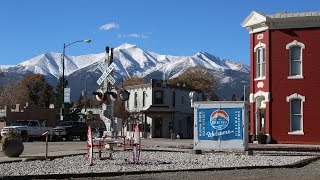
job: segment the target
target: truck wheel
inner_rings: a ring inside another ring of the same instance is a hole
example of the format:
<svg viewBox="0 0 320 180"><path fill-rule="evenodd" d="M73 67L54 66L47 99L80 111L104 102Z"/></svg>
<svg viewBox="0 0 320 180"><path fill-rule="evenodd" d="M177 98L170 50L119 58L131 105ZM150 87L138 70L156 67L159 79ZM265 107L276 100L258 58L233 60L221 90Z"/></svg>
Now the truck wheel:
<svg viewBox="0 0 320 180"><path fill-rule="evenodd" d="M67 134L66 137L66 141L73 141L73 136L69 134Z"/></svg>
<svg viewBox="0 0 320 180"><path fill-rule="evenodd" d="M22 142L26 142L28 139L28 133L26 131L22 131L20 137Z"/></svg>
<svg viewBox="0 0 320 180"><path fill-rule="evenodd" d="M87 139L87 135L85 134L80 136L80 141L86 141Z"/></svg>
<svg viewBox="0 0 320 180"><path fill-rule="evenodd" d="M54 135L49 135L48 137L48 141L53 142L56 140L56 136Z"/></svg>
<svg viewBox="0 0 320 180"><path fill-rule="evenodd" d="M27 142L33 142L33 138L28 136L27 138Z"/></svg>

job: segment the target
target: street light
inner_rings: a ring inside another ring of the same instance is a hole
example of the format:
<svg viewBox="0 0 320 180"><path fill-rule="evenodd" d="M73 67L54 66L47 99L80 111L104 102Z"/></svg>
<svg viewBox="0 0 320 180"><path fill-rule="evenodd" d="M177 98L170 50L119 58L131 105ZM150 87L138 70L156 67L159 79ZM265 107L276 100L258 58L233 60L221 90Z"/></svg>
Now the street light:
<svg viewBox="0 0 320 180"><path fill-rule="evenodd" d="M243 89L243 93L244 99L243 97L245 103L246 100L246 88L251 86L249 85L244 85Z"/></svg>
<svg viewBox="0 0 320 180"><path fill-rule="evenodd" d="M67 44L65 42L63 47L62 62L62 91L61 89L62 95L62 105L60 111L60 120L63 120L64 116L63 118L64 112L64 91L65 85L64 81L65 77L64 73L65 67L65 51L66 47L70 46L70 45L80 42L84 42L89 43L92 41L89 39L85 39L87 40L81 40L75 41L71 43Z"/></svg>

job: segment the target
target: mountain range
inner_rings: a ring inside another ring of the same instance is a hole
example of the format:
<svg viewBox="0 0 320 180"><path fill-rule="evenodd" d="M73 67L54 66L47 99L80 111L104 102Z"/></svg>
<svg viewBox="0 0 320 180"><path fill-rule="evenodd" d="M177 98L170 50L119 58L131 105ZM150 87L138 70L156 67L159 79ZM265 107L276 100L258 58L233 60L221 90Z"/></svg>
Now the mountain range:
<svg viewBox="0 0 320 180"><path fill-rule="evenodd" d="M206 52L199 52L192 56L180 56L162 55L146 50L141 49L135 45L126 43L114 49L114 63L116 64L115 71L115 78L117 82L121 82L123 77L130 77L134 76L146 78L146 82L151 79L161 79L164 77L168 79L176 77L183 73L187 68L197 66L203 66L217 76L219 82L218 85L217 94L221 100L230 100L234 93L238 99L242 96L243 91L242 86L249 83L249 77L250 69L248 65L232 61L219 58ZM102 74L97 65L105 60L105 53L99 53L77 56L65 56L65 76L69 83L71 90L71 100L76 100L84 89L86 84L89 94L99 88L96 82ZM30 74L40 73L46 76L47 81L55 87L60 76L62 76L62 62L61 53L48 52L37 56L29 60L23 62L17 65L9 66L0 66L5 75L4 77L0 77L0 83L4 83L11 78L20 79Z"/></svg>

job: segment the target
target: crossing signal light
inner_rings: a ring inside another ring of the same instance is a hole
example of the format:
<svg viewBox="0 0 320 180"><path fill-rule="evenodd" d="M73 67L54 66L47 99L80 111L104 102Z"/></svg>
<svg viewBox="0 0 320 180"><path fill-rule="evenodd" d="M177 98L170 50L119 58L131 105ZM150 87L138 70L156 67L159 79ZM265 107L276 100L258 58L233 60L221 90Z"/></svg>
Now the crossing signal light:
<svg viewBox="0 0 320 180"><path fill-rule="evenodd" d="M111 100L114 101L117 99L118 95L118 93L116 89L114 88L111 89L105 93L109 95Z"/></svg>
<svg viewBox="0 0 320 180"><path fill-rule="evenodd" d="M96 99L99 101L106 101L106 96L105 96L103 91L100 89L96 90L98 91L92 93L94 96L95 94Z"/></svg>

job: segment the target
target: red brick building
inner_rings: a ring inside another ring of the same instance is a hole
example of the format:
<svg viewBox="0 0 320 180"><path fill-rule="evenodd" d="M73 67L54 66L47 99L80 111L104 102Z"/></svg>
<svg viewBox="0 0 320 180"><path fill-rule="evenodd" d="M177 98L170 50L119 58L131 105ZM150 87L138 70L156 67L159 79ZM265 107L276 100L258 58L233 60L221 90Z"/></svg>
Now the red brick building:
<svg viewBox="0 0 320 180"><path fill-rule="evenodd" d="M320 116L317 115L320 110L320 80L318 76L320 77L320 12L287 13L283 12L269 15L254 11L243 21L242 26L248 29L250 34L250 65L251 69L250 80L250 133L254 138L263 129L268 136L268 142L284 143L315 144L320 144Z"/></svg>

